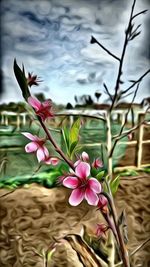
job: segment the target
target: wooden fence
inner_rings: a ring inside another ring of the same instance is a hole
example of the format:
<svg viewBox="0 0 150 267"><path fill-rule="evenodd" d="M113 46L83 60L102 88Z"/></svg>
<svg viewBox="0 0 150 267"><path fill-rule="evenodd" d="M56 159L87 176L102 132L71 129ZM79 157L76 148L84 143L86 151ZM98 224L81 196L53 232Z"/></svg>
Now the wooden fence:
<svg viewBox="0 0 150 267"><path fill-rule="evenodd" d="M117 169L138 168L138 169L146 166L150 165L150 123L144 124L142 124L142 120L143 121L145 117L145 112L142 110L138 110L140 111L136 111L136 116L134 116L134 124L139 124L137 131L136 139L126 141L122 141L120 140L117 145L119 146L119 145L123 144L127 145L127 150L134 146L134 153L136 156L134 164L127 164L127 161L128 155L122 160L124 160L123 164L119 165L118 165ZM102 119L102 121L104 117L107 112L106 110L99 111L101 110L87 110L83 109L85 110L66 110L63 112L57 113L55 119L53 120L53 124L58 124L58 121L60 121L60 118L68 116L69 118L70 124L72 124L74 117L79 116L88 118L93 119ZM3 111L1 114L1 125L11 125L11 116L15 117L17 128L19 131L21 126L22 125L26 125L28 122L29 114L27 113L20 113L20 114L13 112L9 112ZM126 116L126 110L114 110L112 114L112 119L116 122L121 125L124 125ZM147 158L148 158L146 163L143 163L143 155L144 145L147 145L147 154L148 154ZM103 144L100 142L92 143L94 142L86 144L86 147L93 147L100 146ZM145 127L148 130L149 134L145 140L144 136L144 131ZM126 124L131 125L131 119L128 119L130 120L126 122ZM92 127L91 129L87 129L92 131ZM132 122L133 124L133 119Z"/></svg>
<svg viewBox="0 0 150 267"><path fill-rule="evenodd" d="M115 168L116 170L131 169L139 169L148 166L150 166L150 122L145 124L146 123L141 123L143 122L146 115L145 111L141 110L135 112L134 116L134 120L133 122L133 118L129 118L127 122L126 120L126 125L130 126L132 122L132 127L137 124L140 126L134 131L137 131L136 139L134 140L122 141L118 141L117 145L119 145L123 144L127 145L127 149L131 147L132 146L134 146L134 153L136 156L134 164L128 165L126 165L127 160L125 158L124 160L124 164L120 164L123 166L119 166ZM94 119L94 117L101 118L105 117L105 114L108 112L105 110L101 111L95 110L68 110L63 113L59 113L58 115L63 116L69 116L71 125L73 121L73 117L79 115L84 117L89 116L89 117ZM121 126L124 125L126 116L127 110L114 110L112 114L112 118L115 122L117 121ZM143 149L144 151L143 145L149 145L149 147L147 147L148 153L148 158L146 163L142 163L144 160L143 155ZM87 147L99 146L103 144L100 142L98 143L92 143L86 144L86 148ZM147 128L148 130L149 135L145 141L144 136L144 129ZM150 117L150 112L149 115ZM92 127L91 130L92 132Z"/></svg>

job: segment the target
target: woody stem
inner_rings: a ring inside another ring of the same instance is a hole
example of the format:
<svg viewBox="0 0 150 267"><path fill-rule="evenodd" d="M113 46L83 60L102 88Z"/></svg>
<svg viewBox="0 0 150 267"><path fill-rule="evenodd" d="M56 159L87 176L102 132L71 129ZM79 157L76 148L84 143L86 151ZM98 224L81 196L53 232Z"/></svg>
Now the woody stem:
<svg viewBox="0 0 150 267"><path fill-rule="evenodd" d="M51 134L48 130L44 123L41 119L42 118L38 118L41 125L46 134L48 139L52 144L57 152L64 160L71 168L73 170L75 170L73 162L68 159L65 155L61 149L57 144L53 138Z"/></svg>

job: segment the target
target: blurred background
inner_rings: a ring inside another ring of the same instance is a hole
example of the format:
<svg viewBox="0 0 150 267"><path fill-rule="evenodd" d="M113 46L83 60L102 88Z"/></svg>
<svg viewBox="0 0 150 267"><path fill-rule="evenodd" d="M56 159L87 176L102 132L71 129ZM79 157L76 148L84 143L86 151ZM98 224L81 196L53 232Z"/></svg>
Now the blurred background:
<svg viewBox="0 0 150 267"><path fill-rule="evenodd" d="M19 132L31 130L36 134L40 131L38 125L32 123L28 108L24 102L13 72L13 62L15 57L20 66L24 64L27 77L29 72L38 76L43 81L37 86L32 86L31 93L37 96L42 101L50 97L54 104L55 112L65 114L48 122L49 126L59 130L63 122L69 125L73 122L74 116L68 117L69 112L81 113L85 111L91 114L95 114L106 111L110 104L110 99L104 90L103 83L105 82L113 95L118 63L96 44L90 44L91 36L93 36L115 54L120 56L124 39L124 35L131 9L132 1L106 0L76 0L47 0L39 1L1 0L1 59L0 116L1 123L0 130L1 140L0 144L1 156L1 176L6 176L30 173L37 168L37 162L34 155L27 155L24 151L24 145L28 142ZM142 15L136 19L137 24L141 24L141 33L133 42L129 43L125 60L123 78L124 83L121 88L127 88L130 84L129 80L137 80L149 67L150 58L149 49L149 15ZM84 124L81 133L81 142L86 150L90 152L92 157L96 156L103 157L102 146L106 140L106 130L103 122L95 119L89 120L84 118ZM126 143L117 147L114 166L137 166L137 158L139 130L133 136L128 148L128 138L125 139ZM133 112L129 114L129 119L126 125L127 129L138 121L140 111L142 115L150 100L149 79L147 75L140 86L133 108ZM124 119L124 115L129 106L131 95L119 102L114 119L112 130L115 134L119 131ZM146 165L150 162L149 147L149 142L143 144L143 151L141 163ZM135 12L150 8L148 0L137 0ZM149 127L145 125L142 139L146 141L149 135ZM59 133L53 132L60 145L62 141ZM49 167L43 165L44 169Z"/></svg>

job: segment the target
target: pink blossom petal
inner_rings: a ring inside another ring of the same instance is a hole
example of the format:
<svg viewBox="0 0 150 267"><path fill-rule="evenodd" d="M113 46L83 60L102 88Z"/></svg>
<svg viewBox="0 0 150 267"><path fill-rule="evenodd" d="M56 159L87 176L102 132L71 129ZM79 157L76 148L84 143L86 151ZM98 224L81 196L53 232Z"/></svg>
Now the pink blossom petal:
<svg viewBox="0 0 150 267"><path fill-rule="evenodd" d="M84 191L78 188L76 189L74 189L71 194L69 198L69 201L70 205L75 206L79 205L82 201L84 198Z"/></svg>
<svg viewBox="0 0 150 267"><path fill-rule="evenodd" d="M42 104L44 108L51 108L52 106L52 102L49 98L48 100L45 100Z"/></svg>
<svg viewBox="0 0 150 267"><path fill-rule="evenodd" d="M101 185L98 181L98 180L94 178L90 178L88 181L88 184L89 188L93 190L94 192L99 193L101 192Z"/></svg>
<svg viewBox="0 0 150 267"><path fill-rule="evenodd" d="M74 189L77 188L77 187L79 184L78 178L77 177L69 176L67 177L63 180L63 185L67 187L68 188Z"/></svg>
<svg viewBox="0 0 150 267"><path fill-rule="evenodd" d="M96 206L98 202L98 197L94 191L89 188L87 188L85 192L85 198L87 201L89 205L91 205Z"/></svg>
<svg viewBox="0 0 150 267"><path fill-rule="evenodd" d="M34 109L35 107L36 112L37 111L41 108L42 104L41 103L37 98L31 96L29 97L28 98L28 102Z"/></svg>
<svg viewBox="0 0 150 267"><path fill-rule="evenodd" d="M78 164L82 162L80 159L78 160L74 163L74 167L77 167Z"/></svg>
<svg viewBox="0 0 150 267"><path fill-rule="evenodd" d="M78 177L83 178L83 179L88 177L90 174L90 165L89 164L85 162L80 162L82 163L79 163L75 169L75 172Z"/></svg>
<svg viewBox="0 0 150 267"><path fill-rule="evenodd" d="M103 162L98 158L94 160L92 164L92 167L97 168L95 169L103 167Z"/></svg>
<svg viewBox="0 0 150 267"><path fill-rule="evenodd" d="M47 148L45 147L47 146L42 146L43 152L44 150L45 157L49 158L47 157L49 157L49 152Z"/></svg>
<svg viewBox="0 0 150 267"><path fill-rule="evenodd" d="M89 156L86 152L82 152L82 157L83 161L89 161Z"/></svg>
<svg viewBox="0 0 150 267"><path fill-rule="evenodd" d="M108 203L108 202L107 198L103 195L99 195L98 207L101 209L107 205Z"/></svg>
<svg viewBox="0 0 150 267"><path fill-rule="evenodd" d="M43 121L45 121L47 118L47 116L43 113L40 111L36 113L42 120Z"/></svg>
<svg viewBox="0 0 150 267"><path fill-rule="evenodd" d="M54 165L54 166L58 164L59 160L60 159L56 158L49 157L45 159L44 162L49 165L50 164Z"/></svg>
<svg viewBox="0 0 150 267"><path fill-rule="evenodd" d="M30 133L26 132L22 132L23 135L29 139L33 141L39 141L39 138L38 137L33 135Z"/></svg>
<svg viewBox="0 0 150 267"><path fill-rule="evenodd" d="M52 156L51 160L51 164L54 165L54 166L58 164L59 160L58 158L53 158Z"/></svg>
<svg viewBox="0 0 150 267"><path fill-rule="evenodd" d="M34 142L32 142L28 143L25 147L25 151L28 153L31 153L36 151L38 148L38 144Z"/></svg>
<svg viewBox="0 0 150 267"><path fill-rule="evenodd" d="M37 152L37 156L38 162L44 161L45 159L45 153L43 147L39 147L41 148L38 148Z"/></svg>
<svg viewBox="0 0 150 267"><path fill-rule="evenodd" d="M48 159L47 157L44 161L44 163L48 165L52 164L50 156Z"/></svg>

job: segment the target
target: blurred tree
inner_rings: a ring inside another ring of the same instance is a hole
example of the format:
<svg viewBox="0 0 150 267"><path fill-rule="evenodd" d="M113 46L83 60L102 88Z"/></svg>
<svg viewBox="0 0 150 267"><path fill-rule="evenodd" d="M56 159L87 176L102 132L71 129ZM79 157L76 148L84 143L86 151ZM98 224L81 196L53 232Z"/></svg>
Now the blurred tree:
<svg viewBox="0 0 150 267"><path fill-rule="evenodd" d="M99 101L100 96L101 98L102 92L101 94L99 90L98 89L95 93L95 96L97 100L98 103Z"/></svg>

